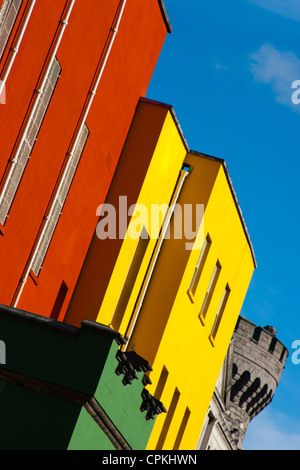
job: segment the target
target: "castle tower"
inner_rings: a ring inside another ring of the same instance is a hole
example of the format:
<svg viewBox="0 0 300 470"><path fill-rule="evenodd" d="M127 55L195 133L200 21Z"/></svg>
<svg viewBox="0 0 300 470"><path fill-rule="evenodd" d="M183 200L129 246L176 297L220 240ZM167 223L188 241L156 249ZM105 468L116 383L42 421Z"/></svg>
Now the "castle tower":
<svg viewBox="0 0 300 470"><path fill-rule="evenodd" d="M248 426L251 420L270 404L280 379L288 354L288 350L278 339L276 329L268 325L264 327L257 326L252 322L240 316L237 322L229 349L221 371L218 380L206 417L197 448L215 450L232 450L241 449Z"/></svg>
<svg viewBox="0 0 300 470"><path fill-rule="evenodd" d="M256 416L270 403L272 399L279 382L288 354L286 347L280 342L276 336L276 331L274 327L268 325L264 327L256 326L248 320L240 316L234 332L234 343L231 385L230 394L228 402L232 432L232 434L236 433L239 448L243 441L249 423Z"/></svg>

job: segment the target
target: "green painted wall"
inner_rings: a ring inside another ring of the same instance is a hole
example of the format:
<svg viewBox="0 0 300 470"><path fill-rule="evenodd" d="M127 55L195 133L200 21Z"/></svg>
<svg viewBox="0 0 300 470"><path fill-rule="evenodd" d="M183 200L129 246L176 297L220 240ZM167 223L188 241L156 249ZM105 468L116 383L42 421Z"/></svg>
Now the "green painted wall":
<svg viewBox="0 0 300 470"><path fill-rule="evenodd" d="M76 423L81 407L65 401L13 384L2 381L0 381L0 450L63 450L67 447L72 430Z"/></svg>
<svg viewBox="0 0 300 470"><path fill-rule="evenodd" d="M113 446L105 434L81 404L73 403L52 392L44 388L51 384L95 398L132 449L145 449L155 421L146 421L146 412L140 412L143 386L142 381L143 373L139 373L139 380L134 380L131 385L124 386L122 382L123 376L115 373L118 363L116 356L119 346L119 334L110 329L93 322L83 324L81 328L70 327L46 318L6 307L0 306L0 338L6 344L6 364L0 366L0 449L7 450L46 450L77 449L114 450ZM38 386L43 383L43 392L32 388L31 378L35 380ZM3 378L4 373L9 380Z"/></svg>
<svg viewBox="0 0 300 470"><path fill-rule="evenodd" d="M96 399L132 449L139 450L145 449L153 427L155 420L146 420L146 412L141 412L140 407L142 403L142 399L141 394L144 387L142 383L143 373L138 371L139 380L133 380L132 384L124 386L122 382L123 376L119 376L114 373L118 364L116 357L117 349L117 345L113 344L104 367L101 378L94 395ZM94 429L94 425L90 417L88 420L86 410L82 410L70 442L69 449L109 449L113 448L104 433L92 433L90 428Z"/></svg>
<svg viewBox="0 0 300 470"><path fill-rule="evenodd" d="M138 373L139 380L135 380L129 385L124 386L122 383L122 376L118 376L114 374L109 373L112 367L115 368L115 364L108 361L104 369L103 380L100 381L94 396L101 404L106 412L117 426L122 435L133 449L140 450L145 449L153 427L155 420L146 421L146 412L141 413L140 408L142 403L142 399L141 395L143 388L141 381L143 377L143 373ZM114 362L114 358L110 359Z"/></svg>
<svg viewBox="0 0 300 470"><path fill-rule="evenodd" d="M76 425L67 449L70 450L115 450L113 445L105 434L87 412L83 407L80 413L78 421Z"/></svg>

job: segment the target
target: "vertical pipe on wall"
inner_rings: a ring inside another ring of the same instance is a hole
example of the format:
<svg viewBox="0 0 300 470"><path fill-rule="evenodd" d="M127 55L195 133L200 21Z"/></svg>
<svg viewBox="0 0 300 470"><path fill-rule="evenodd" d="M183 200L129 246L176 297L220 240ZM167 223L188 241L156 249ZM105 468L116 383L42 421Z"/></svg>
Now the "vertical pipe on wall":
<svg viewBox="0 0 300 470"><path fill-rule="evenodd" d="M162 226L160 235L157 242L150 262L143 282L141 290L139 295L126 332L126 336L127 342L123 350L126 351L128 346L136 324L152 275L167 231L169 227L172 216L174 212L177 201L181 192L182 187L186 178L190 172L190 167L186 167L181 170L180 175L173 193L171 201Z"/></svg>
<svg viewBox="0 0 300 470"><path fill-rule="evenodd" d="M95 96L101 79L109 56L116 36L118 31L119 27L123 14L127 0L122 0L118 8L118 12L116 20L114 25L111 29L111 33L109 41L104 55L100 63L96 73L94 81L88 93L88 96L80 118L80 119L70 153L72 155L79 139L83 127Z"/></svg>

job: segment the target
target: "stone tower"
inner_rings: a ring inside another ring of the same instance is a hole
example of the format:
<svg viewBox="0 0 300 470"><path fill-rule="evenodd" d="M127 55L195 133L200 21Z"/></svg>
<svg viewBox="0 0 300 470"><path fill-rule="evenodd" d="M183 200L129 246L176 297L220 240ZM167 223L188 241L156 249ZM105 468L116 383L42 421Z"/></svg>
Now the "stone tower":
<svg viewBox="0 0 300 470"><path fill-rule="evenodd" d="M270 326L260 327L255 325L248 320L240 316L237 323L234 333L234 343L232 361L232 374L230 392L227 403L229 414L229 419L231 426L231 433L238 442L238 447L241 447L249 423L256 416L270 403L272 399L279 382L288 354L286 347L277 339L275 327Z"/></svg>
<svg viewBox="0 0 300 470"><path fill-rule="evenodd" d="M231 343L216 386L198 444L198 449L209 449L213 450L226 449L234 450L242 448L242 444L250 421L256 416L271 402L280 379L288 354L288 349L277 339L275 327L269 326L261 327L240 316L236 325Z"/></svg>

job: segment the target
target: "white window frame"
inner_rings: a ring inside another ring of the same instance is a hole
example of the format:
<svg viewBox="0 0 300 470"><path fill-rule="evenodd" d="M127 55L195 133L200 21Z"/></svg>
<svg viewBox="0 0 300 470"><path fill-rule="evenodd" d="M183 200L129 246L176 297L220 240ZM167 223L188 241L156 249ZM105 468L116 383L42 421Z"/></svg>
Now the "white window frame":
<svg viewBox="0 0 300 470"><path fill-rule="evenodd" d="M21 6L23 0L4 0L0 10L0 61L4 53L5 49L13 28Z"/></svg>
<svg viewBox="0 0 300 470"><path fill-rule="evenodd" d="M213 294L218 277L222 268L221 264L220 264L219 260L218 260L214 268L205 296L201 309L199 316L200 319L203 324L209 307L209 304L213 295Z"/></svg>
<svg viewBox="0 0 300 470"><path fill-rule="evenodd" d="M203 266L201 266L201 265L203 261L204 257L207 257L212 242L210 237L208 233L204 241L198 261L195 268L194 272L188 291L189 294L192 299L195 294L199 281L201 274L201 272L199 273L200 266L202 271Z"/></svg>
<svg viewBox="0 0 300 470"><path fill-rule="evenodd" d="M231 290L228 284L227 284L223 293L222 298L217 311L215 319L211 332L210 336L214 341L216 337L216 336L224 311L226 307L227 303Z"/></svg>
<svg viewBox="0 0 300 470"><path fill-rule="evenodd" d="M53 209L49 215L47 220L47 224L46 228L43 232L42 237L39 241L38 249L36 251L31 264L31 269L36 277L38 276L41 270L58 222L60 217L72 183L76 171L86 143L89 134L89 130L86 124L84 124L81 130L80 134L73 152L69 155L68 168L63 180L56 193L52 205Z"/></svg>
<svg viewBox="0 0 300 470"><path fill-rule="evenodd" d="M37 105L34 112L19 150L13 157L12 161L13 167L8 176L8 180L5 184L5 188L0 199L0 222L3 226L6 220L27 164L30 157L44 118L53 94L56 85L61 72L61 67L57 59L54 58L49 71L43 93L39 96Z"/></svg>

